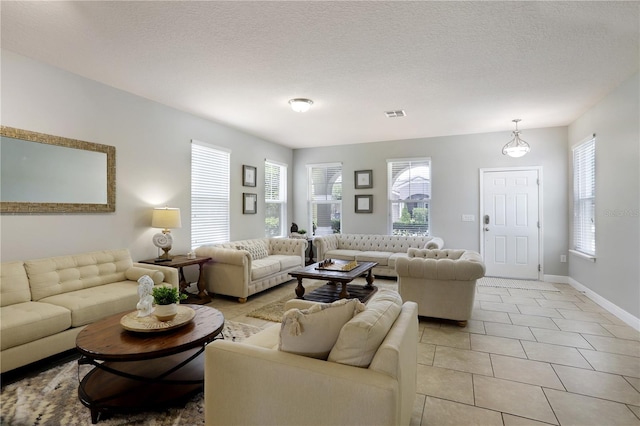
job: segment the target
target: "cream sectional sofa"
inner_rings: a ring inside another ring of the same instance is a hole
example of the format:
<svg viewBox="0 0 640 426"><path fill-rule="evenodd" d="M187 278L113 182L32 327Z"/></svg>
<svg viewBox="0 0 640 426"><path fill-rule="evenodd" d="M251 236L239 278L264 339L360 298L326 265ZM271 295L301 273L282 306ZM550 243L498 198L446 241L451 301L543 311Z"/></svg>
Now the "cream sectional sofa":
<svg viewBox="0 0 640 426"><path fill-rule="evenodd" d="M195 251L197 256L210 257L212 260L205 264L203 270L206 288L210 295L219 294L237 297L240 303L244 303L249 296L292 279L288 273L305 265L305 252L307 245L306 239L277 238L260 238L217 244L209 244L198 247Z"/></svg>
<svg viewBox="0 0 640 426"><path fill-rule="evenodd" d="M76 336L86 325L116 313L135 310L139 300L137 279L144 275L149 275L156 285L170 285L178 287L178 270L174 268L134 263L127 249L91 252L82 254L21 261L5 262L0 265L0 364L2 373L74 348Z"/></svg>
<svg viewBox="0 0 640 426"><path fill-rule="evenodd" d="M421 237L409 236L375 235L363 234L333 234L314 237L313 244L316 248L317 260L320 261L328 258L334 259L377 262L379 264L371 271L376 275L392 277L397 276L395 269L397 258L407 257L408 248L417 248L440 249L444 247L444 242L441 238L428 236Z"/></svg>
<svg viewBox="0 0 640 426"><path fill-rule="evenodd" d="M222 425L409 425L415 400L416 388L418 326L417 307L414 302L402 302L398 293L383 289L378 291L367 303L367 307L338 329L339 334L326 360L280 350L280 340L291 331L280 324L274 324L240 343L224 340L217 340L208 345L205 351L205 422L208 426ZM285 305L285 309L308 309L314 303L293 298ZM316 335L307 323L301 330L301 337L309 332L315 340ZM324 330L332 326L322 321L314 328ZM330 312L331 321L337 316Z"/></svg>

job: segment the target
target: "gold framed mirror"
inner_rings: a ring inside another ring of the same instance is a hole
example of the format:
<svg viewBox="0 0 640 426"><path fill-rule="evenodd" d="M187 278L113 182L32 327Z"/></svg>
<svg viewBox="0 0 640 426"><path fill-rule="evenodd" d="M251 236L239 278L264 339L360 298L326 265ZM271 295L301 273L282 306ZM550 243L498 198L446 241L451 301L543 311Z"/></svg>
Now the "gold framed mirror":
<svg viewBox="0 0 640 426"><path fill-rule="evenodd" d="M0 125L0 213L98 213L115 211L116 178L115 159L115 147L40 133Z"/></svg>

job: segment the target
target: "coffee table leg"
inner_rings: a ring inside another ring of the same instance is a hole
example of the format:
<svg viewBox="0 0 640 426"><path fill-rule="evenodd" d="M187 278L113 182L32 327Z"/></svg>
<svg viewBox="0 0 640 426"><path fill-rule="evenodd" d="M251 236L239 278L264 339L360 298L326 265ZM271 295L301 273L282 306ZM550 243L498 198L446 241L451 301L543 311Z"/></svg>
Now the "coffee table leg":
<svg viewBox="0 0 640 426"><path fill-rule="evenodd" d="M374 281L374 277L372 271L372 269L370 269L367 274L366 279L367 284L366 285L367 288L371 288Z"/></svg>
<svg viewBox="0 0 640 426"><path fill-rule="evenodd" d="M348 283L346 282L342 282L341 285L342 285L340 294L339 295L340 299L344 299L349 297L350 295L347 288Z"/></svg>
<svg viewBox="0 0 640 426"><path fill-rule="evenodd" d="M301 277L297 277L298 284L295 290L295 292L298 298L303 298L305 292L305 288L303 287L302 282L303 278Z"/></svg>

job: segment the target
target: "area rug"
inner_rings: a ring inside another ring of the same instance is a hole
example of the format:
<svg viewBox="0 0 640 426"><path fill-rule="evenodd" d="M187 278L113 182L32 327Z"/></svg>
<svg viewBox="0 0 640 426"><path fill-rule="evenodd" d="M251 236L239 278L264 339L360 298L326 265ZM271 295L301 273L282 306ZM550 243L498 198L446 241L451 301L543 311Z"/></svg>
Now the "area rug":
<svg viewBox="0 0 640 426"><path fill-rule="evenodd" d="M523 280L515 279L491 277L484 277L476 281L478 286L487 287L493 287L513 289L535 290L560 292L561 291L551 283L540 281Z"/></svg>
<svg viewBox="0 0 640 426"><path fill-rule="evenodd" d="M246 316L252 317L274 322L281 322L284 311L284 306L287 301L296 297L295 294L290 294L278 300L248 313ZM373 284L375 286L379 288L390 288L397 291L397 284L395 280L376 279ZM327 282L325 281L319 280L305 282L304 285L306 294L323 285ZM351 284L365 285L366 283L365 278L356 278Z"/></svg>
<svg viewBox="0 0 640 426"><path fill-rule="evenodd" d="M45 371L33 377L26 378L3 387L0 396L2 407L0 417L0 425L30 426L91 425L90 410L78 400L78 377L82 377L91 370L91 366L78 366L77 361L70 361ZM196 395L183 407L173 407L160 411L150 411L137 413L115 414L108 418L99 420L98 425L103 426L137 425L152 426L204 425L204 409L203 392ZM227 340L240 341L258 332L260 328L250 325L230 321L226 321L222 334Z"/></svg>

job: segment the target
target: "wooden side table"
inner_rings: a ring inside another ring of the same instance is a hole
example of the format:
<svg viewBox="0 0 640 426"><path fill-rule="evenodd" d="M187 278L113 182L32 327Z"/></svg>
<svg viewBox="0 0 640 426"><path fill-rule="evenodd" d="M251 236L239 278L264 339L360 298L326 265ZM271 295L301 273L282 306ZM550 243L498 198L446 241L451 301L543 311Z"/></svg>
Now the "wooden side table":
<svg viewBox="0 0 640 426"><path fill-rule="evenodd" d="M211 298L205 290L205 286L203 272L203 265L211 259L210 257L196 257L191 259L184 255L176 255L169 261L157 261L157 259L150 259L139 261L139 263L159 265L176 268L179 270L179 287L181 292L190 295L192 295L186 292L186 287L190 284L186 281L183 269L186 266L195 265L199 265L199 275L197 284L198 290L197 299L197 301L191 301L187 299L186 303L197 303L202 304L210 302Z"/></svg>

